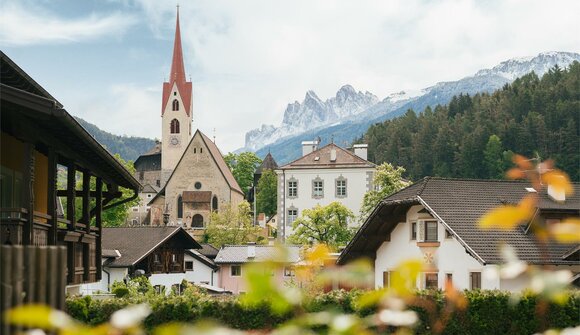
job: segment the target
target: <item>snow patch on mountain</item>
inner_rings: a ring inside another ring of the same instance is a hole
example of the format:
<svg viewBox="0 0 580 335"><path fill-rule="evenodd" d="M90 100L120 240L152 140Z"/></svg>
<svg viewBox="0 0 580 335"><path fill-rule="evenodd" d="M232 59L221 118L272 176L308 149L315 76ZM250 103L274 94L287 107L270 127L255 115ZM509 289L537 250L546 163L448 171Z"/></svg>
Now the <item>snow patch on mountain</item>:
<svg viewBox="0 0 580 335"><path fill-rule="evenodd" d="M272 125L263 125L259 128L249 131L246 135L244 148L238 149L255 151L266 146L287 142L301 134L332 126L371 122L375 122L399 115L410 109L421 111L427 106L433 106L448 103L453 96L461 93L468 94L475 94L481 92L491 92L532 71L541 76L552 68L557 65L561 68L565 68L575 61L580 61L580 54L569 52L546 52L530 57L515 58L504 61L490 69L483 69L472 75L456 81L440 82L430 87L419 90L405 90L391 94L381 101L372 93L357 91L350 85L345 85L339 89L335 96L324 101L319 98L314 91L308 91L302 103L296 101L287 105L282 123L278 128ZM334 127L337 136L342 133L338 128ZM353 138L361 134L350 134Z"/></svg>
<svg viewBox="0 0 580 335"><path fill-rule="evenodd" d="M288 104L286 108L281 126L277 128L271 125L262 125L260 128L252 130L246 133L245 142L245 149L254 151L269 144L291 135L314 129L323 126L334 124L346 118L352 117L362 112L375 104L379 101L375 95L369 92L356 91L351 85L345 85L338 90L335 96L324 101L318 97L314 91L309 90L301 103L297 101Z"/></svg>

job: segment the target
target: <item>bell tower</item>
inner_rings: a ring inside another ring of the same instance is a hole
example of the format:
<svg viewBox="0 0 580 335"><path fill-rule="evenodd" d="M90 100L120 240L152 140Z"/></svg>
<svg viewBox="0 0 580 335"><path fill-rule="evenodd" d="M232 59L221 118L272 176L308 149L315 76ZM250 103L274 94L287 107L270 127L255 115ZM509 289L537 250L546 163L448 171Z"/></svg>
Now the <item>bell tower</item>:
<svg viewBox="0 0 580 335"><path fill-rule="evenodd" d="M192 125L192 83L187 81L185 73L181 40L179 16L179 6L177 6L177 14L175 36L171 69L168 82L163 82L163 93L161 110L162 124L162 146L161 179L162 185L164 185L181 157L192 135L191 127Z"/></svg>

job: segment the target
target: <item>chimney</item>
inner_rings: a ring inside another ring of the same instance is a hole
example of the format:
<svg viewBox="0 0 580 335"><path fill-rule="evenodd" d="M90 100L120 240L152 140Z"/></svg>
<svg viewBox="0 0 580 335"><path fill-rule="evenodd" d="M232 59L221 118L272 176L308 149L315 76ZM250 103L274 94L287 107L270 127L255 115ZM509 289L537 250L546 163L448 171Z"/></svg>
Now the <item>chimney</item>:
<svg viewBox="0 0 580 335"><path fill-rule="evenodd" d="M318 148L319 141L315 140L313 141L303 141L302 144L302 148L303 156L305 156L310 153L317 150Z"/></svg>
<svg viewBox="0 0 580 335"><path fill-rule="evenodd" d="M552 185L548 185L547 192L549 197L553 200L559 203L564 203L566 199L565 191L561 189L556 190Z"/></svg>
<svg viewBox="0 0 580 335"><path fill-rule="evenodd" d="M330 161L332 162L336 162L337 157L337 153L335 148L331 149L330 154Z"/></svg>
<svg viewBox="0 0 580 335"><path fill-rule="evenodd" d="M256 243L254 242L248 242L247 245L247 257L250 258L255 258L256 254Z"/></svg>
<svg viewBox="0 0 580 335"><path fill-rule="evenodd" d="M367 160L367 158L368 144L357 144L353 145L353 150L355 155L365 160Z"/></svg>

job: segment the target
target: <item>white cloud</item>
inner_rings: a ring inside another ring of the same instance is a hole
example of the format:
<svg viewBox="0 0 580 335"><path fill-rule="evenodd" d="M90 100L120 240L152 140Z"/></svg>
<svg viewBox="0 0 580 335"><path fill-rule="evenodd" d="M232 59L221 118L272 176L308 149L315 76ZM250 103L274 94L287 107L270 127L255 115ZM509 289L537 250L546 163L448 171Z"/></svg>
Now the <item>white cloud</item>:
<svg viewBox="0 0 580 335"><path fill-rule="evenodd" d="M91 14L85 17L73 19L58 17L58 11L49 11L37 5L26 6L23 2L5 2L0 13L0 43L4 45L11 45L15 46L79 42L84 42L88 40L104 36L118 35L123 33L128 28L136 23L136 19L132 16L118 12L106 15Z"/></svg>
<svg viewBox="0 0 580 335"><path fill-rule="evenodd" d="M114 85L104 92L93 92L89 95L85 95L76 100L69 102L66 107L68 111L98 126L99 128L118 135L139 136L151 138L161 138L160 116L161 112L160 104L161 86L152 87L142 86L132 83L123 83Z"/></svg>
<svg viewBox="0 0 580 335"><path fill-rule="evenodd" d="M561 1L557 5L543 1L521 1L517 0L482 2L471 0L449 0L434 2L412 1L227 1L185 2L180 8L182 34L187 69L194 81L194 108L199 126L209 132L214 128L226 151L242 146L245 132L264 123L280 124L286 103L302 99L306 90L313 89L323 98L333 95L342 84L350 83L357 89L370 91L381 97L403 89L420 89L445 80L455 80L513 57L533 55L548 50L577 51L580 44L578 21L574 14L580 10L578 1ZM140 0L153 30L171 39L174 24L175 8L154 0Z"/></svg>

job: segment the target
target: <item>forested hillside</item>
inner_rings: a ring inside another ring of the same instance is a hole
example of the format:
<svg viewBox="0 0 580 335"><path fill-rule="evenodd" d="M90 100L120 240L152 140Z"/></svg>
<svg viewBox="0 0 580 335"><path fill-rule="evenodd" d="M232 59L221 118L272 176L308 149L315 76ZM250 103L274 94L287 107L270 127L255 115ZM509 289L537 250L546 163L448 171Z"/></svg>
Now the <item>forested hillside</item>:
<svg viewBox="0 0 580 335"><path fill-rule="evenodd" d="M134 161L142 154L150 150L154 146L155 142L154 140L147 138L128 136L123 136L115 135L100 129L96 126L80 118L76 117L75 119L102 145L112 154L118 154L125 160L130 161Z"/></svg>
<svg viewBox="0 0 580 335"><path fill-rule="evenodd" d="M369 142L369 159L379 164L386 161L406 168L408 177L414 180L426 176L464 177L469 178L503 178L503 173L510 164L511 153L518 153L530 157L538 156L543 160L551 158L555 160L558 167L567 172L573 180L580 181L580 139L579 135L580 101L580 62L574 62L567 69L553 68L540 79L533 73L523 76L492 94L461 95L454 97L448 105L428 108L418 115L411 110L401 117L371 126L361 140Z"/></svg>

